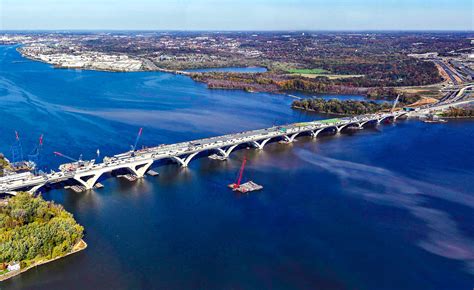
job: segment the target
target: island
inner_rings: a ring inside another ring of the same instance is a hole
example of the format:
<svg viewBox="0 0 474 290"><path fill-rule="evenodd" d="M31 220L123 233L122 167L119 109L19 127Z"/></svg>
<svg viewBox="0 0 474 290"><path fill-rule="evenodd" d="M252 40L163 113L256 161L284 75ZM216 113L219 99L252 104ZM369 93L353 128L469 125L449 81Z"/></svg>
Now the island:
<svg viewBox="0 0 474 290"><path fill-rule="evenodd" d="M358 115L376 113L382 111L388 111L391 106L387 103L377 103L373 101L364 101L348 100L342 101L337 99L333 99L327 100L320 98L306 98L308 99L297 100L293 101L292 108L297 109L319 113L338 115Z"/></svg>
<svg viewBox="0 0 474 290"><path fill-rule="evenodd" d="M8 279L32 268L58 259L84 249L88 246L83 239L84 228L75 221L72 214L68 212L60 205L46 201L40 196L35 197L25 192L19 192L14 196L8 199L0 200L0 281Z"/></svg>

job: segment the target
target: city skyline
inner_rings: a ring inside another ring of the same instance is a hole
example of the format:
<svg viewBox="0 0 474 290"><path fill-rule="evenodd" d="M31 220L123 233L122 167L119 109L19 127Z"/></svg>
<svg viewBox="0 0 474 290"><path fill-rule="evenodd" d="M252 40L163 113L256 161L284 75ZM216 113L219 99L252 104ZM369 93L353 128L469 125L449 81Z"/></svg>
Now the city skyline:
<svg viewBox="0 0 474 290"><path fill-rule="evenodd" d="M310 1L306 0L290 1L286 0L272 1L266 0L233 2L228 0L220 1L211 0L163 1L140 0L129 3L124 1L104 0L94 1L86 0L73 3L63 0L21 1L3 0L0 4L0 30L198 30L218 30L222 31L243 30L348 30L460 30L469 31L473 29L472 1L460 0L454 6L452 1L442 0L429 1L421 0L384 1L366 0L352 1L348 0L328 1L322 0Z"/></svg>

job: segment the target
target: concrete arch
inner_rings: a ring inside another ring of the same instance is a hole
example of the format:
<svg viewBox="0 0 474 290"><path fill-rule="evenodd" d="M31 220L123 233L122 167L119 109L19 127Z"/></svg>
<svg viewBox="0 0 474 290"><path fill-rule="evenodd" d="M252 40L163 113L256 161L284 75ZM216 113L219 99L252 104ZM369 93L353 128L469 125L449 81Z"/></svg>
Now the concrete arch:
<svg viewBox="0 0 474 290"><path fill-rule="evenodd" d="M250 142L242 142L244 143L239 143L231 146L226 149L218 148L216 149L222 157L227 158L228 158L231 152L238 146Z"/></svg>
<svg viewBox="0 0 474 290"><path fill-rule="evenodd" d="M364 125L370 122L375 121L373 120L368 120L358 123L359 128L363 128Z"/></svg>
<svg viewBox="0 0 474 290"><path fill-rule="evenodd" d="M29 190L28 189L28 193L33 194L37 191L42 187L46 185L46 183L42 183L42 184L37 185L33 187Z"/></svg>
<svg viewBox="0 0 474 290"><path fill-rule="evenodd" d="M86 188L86 190L92 190L97 181L105 172L100 172L100 173L92 175L74 176L74 178L73 179L80 183L82 185ZM86 180L82 179L85 177L89 177L89 176L91 177Z"/></svg>
<svg viewBox="0 0 474 290"><path fill-rule="evenodd" d="M146 172L150 168L154 161L152 160L150 160L145 163L141 164L138 164L130 167L126 167L134 173L136 177L140 178L144 177L144 176Z"/></svg>
<svg viewBox="0 0 474 290"><path fill-rule="evenodd" d="M345 128L351 125L357 124L358 126L358 123L349 123L345 124L339 127L336 126L337 132L338 133L339 133Z"/></svg>
<svg viewBox="0 0 474 290"><path fill-rule="evenodd" d="M184 158L176 156L172 156L171 158L179 163L183 167L187 167L191 160L199 153L199 151L197 152L192 153L185 157Z"/></svg>
<svg viewBox="0 0 474 290"><path fill-rule="evenodd" d="M337 131L337 127L335 126L328 126L330 127L326 127L318 129L312 132L312 134L313 138L317 138L318 135L322 132L329 129L333 129Z"/></svg>
<svg viewBox="0 0 474 290"><path fill-rule="evenodd" d="M377 124L380 124L383 120L388 119L394 116L385 116L379 119L377 119Z"/></svg>
<svg viewBox="0 0 474 290"><path fill-rule="evenodd" d="M291 143L292 143L299 134L304 133L302 132L298 132L296 133L295 133L289 137L287 136L285 136L285 140L286 138L288 142Z"/></svg>
<svg viewBox="0 0 474 290"><path fill-rule="evenodd" d="M250 143L260 150L264 148L264 146L273 138L269 138L265 139L259 143L257 142L259 141L253 141Z"/></svg>
<svg viewBox="0 0 474 290"><path fill-rule="evenodd" d="M394 116L394 120L395 120L400 117L403 116L407 115L407 113L400 113L402 114L398 114Z"/></svg>

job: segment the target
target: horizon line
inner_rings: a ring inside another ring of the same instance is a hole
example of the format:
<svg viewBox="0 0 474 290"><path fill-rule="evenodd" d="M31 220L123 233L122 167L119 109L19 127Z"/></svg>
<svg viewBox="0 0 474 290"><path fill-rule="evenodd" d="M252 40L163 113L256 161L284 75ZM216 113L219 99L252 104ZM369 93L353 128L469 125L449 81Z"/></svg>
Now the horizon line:
<svg viewBox="0 0 474 290"><path fill-rule="evenodd" d="M254 30L244 29L226 29L222 30L216 29L99 29L94 28L92 29L0 29L0 32L72 32L87 32L91 31L100 32L119 32L123 31L128 32L294 32L365 32L470 32L474 33L474 29L471 30L467 29L283 29L285 30L279 29L258 29Z"/></svg>

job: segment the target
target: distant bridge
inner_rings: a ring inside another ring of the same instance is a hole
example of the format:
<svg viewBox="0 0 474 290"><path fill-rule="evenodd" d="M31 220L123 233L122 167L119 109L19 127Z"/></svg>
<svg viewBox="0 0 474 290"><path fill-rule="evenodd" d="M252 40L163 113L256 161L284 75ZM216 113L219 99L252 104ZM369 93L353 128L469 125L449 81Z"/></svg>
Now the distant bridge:
<svg viewBox="0 0 474 290"><path fill-rule="evenodd" d="M139 178L143 177L153 164L159 160L171 160L186 168L196 155L204 151L215 152L218 159L225 160L240 145L247 144L261 150L268 142L278 140L287 143L293 142L300 135L310 135L315 139L321 132L328 131L339 133L345 128L350 127L362 128L369 123L378 124L387 119L395 120L408 113L401 111L397 112L365 115L349 118L341 118L291 124L256 130L173 144L162 145L137 151L132 151L110 157L104 157L103 163L97 163L93 160L60 165L61 171L40 175L35 175L29 173L10 175L0 178L0 193L14 194L18 191L24 190L33 193L45 185L52 184L68 180L74 180L89 190L93 189L99 178L105 174L121 169L125 169Z"/></svg>

